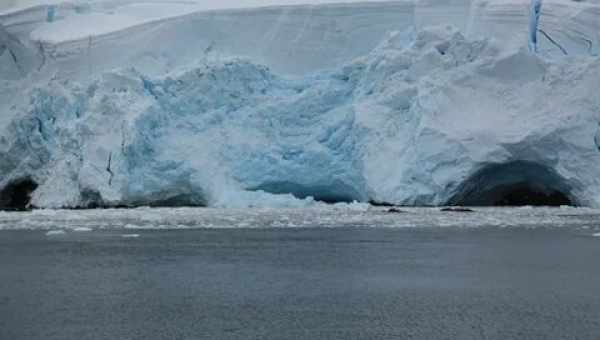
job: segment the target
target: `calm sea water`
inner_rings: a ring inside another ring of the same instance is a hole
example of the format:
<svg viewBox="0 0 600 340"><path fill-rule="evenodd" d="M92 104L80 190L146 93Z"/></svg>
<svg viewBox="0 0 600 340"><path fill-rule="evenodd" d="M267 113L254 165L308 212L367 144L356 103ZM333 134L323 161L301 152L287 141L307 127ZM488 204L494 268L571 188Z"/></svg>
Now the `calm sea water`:
<svg viewBox="0 0 600 340"><path fill-rule="evenodd" d="M45 230L0 230L0 339L418 339L599 339L600 333L600 239L591 234L589 227L487 227L373 228L362 226L338 228L190 229L168 230L109 228L81 232L49 233ZM587 216L588 224L593 225L595 217Z"/></svg>

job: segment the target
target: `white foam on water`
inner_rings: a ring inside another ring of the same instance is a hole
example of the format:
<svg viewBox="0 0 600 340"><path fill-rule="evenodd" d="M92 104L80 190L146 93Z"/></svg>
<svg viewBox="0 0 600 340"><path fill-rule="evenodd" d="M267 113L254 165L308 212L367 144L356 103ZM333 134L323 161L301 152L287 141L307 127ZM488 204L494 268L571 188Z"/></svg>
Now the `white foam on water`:
<svg viewBox="0 0 600 340"><path fill-rule="evenodd" d="M140 234L124 234L120 236L123 238L136 238L140 237Z"/></svg>
<svg viewBox="0 0 600 340"><path fill-rule="evenodd" d="M47 232L46 231L46 236L57 236L64 235L65 233L65 231L61 230L51 230Z"/></svg>

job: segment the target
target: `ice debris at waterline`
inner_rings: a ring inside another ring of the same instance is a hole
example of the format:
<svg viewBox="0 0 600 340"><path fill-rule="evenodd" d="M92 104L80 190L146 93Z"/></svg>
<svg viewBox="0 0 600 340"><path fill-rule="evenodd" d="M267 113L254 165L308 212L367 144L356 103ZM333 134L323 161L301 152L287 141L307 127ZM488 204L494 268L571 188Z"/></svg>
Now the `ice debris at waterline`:
<svg viewBox="0 0 600 340"><path fill-rule="evenodd" d="M51 230L47 232L46 231L46 236L50 237L54 236L58 236L65 235L66 233L65 231L61 230Z"/></svg>
<svg viewBox="0 0 600 340"><path fill-rule="evenodd" d="M121 231L125 234L143 234L143 230L180 230L203 229L254 228L430 228L444 227L461 228L569 228L573 230L581 229L582 235L589 236L600 231L599 227L590 227L590 222L600 218L600 210L589 208L575 208L571 207L555 208L544 207L506 208L491 207L474 209L472 213L452 213L440 211L440 208L403 208L401 214L388 213L388 208L371 206L360 204L342 204L332 205L318 204L308 208L263 208L241 209L219 208L152 208L89 210L38 210L31 212L0 212L0 230L40 230L47 231L49 236L85 237L98 235L97 231ZM87 234L79 232L82 228L91 229ZM61 229L56 231L58 225Z"/></svg>
<svg viewBox="0 0 600 340"><path fill-rule="evenodd" d="M6 206L47 208L117 206L310 207L319 202L370 202L405 205L494 205L515 203L515 197L532 196L534 204L600 206L600 153L596 142L600 117L600 60L584 42L554 30L571 52L567 58L540 43L538 55L527 51L527 10L515 2L514 23L504 27L520 37L518 41L498 34L476 36L473 27L429 26L430 13L443 13L448 4L395 3L315 6L309 9L331 15L314 17L302 6L282 10L277 8L216 12L210 15L239 20L249 11L265 19L255 30L241 33L244 39L270 31L278 45L288 41L276 35L297 32L299 40L321 55L295 53L286 45L240 51L232 31L195 52L206 40L199 28L222 28L222 24L201 13L80 40L62 40L47 26L40 26L26 39L21 31L0 30L0 42L19 53L16 58L2 54L0 108L0 186ZM579 14L582 35L597 24L580 8L598 8L596 2L574 3L560 7L545 1L544 10ZM360 35L346 17L366 10ZM481 33L495 31L466 14L448 20L451 24L469 17ZM499 25L492 7L481 6L491 16L489 25ZM309 32L299 33L301 17L310 21ZM389 16L377 16L391 8L398 10ZM282 27L270 25L273 13ZM62 20L39 25L60 25ZM289 58L280 55L282 50L290 52ZM395 15L413 19L400 21ZM331 26L318 24L327 19Z"/></svg>

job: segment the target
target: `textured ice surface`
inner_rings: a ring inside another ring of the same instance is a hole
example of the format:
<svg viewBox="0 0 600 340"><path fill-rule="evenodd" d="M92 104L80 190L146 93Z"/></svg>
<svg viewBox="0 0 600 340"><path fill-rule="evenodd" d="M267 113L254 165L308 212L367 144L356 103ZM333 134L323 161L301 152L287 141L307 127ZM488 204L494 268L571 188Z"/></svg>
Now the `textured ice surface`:
<svg viewBox="0 0 600 340"><path fill-rule="evenodd" d="M175 208L147 208L107 210L40 210L29 213L7 212L0 213L0 230L49 230L49 236L57 231L75 232L83 228L95 230L110 229L125 229L136 235L144 230L167 229L224 228L288 228L319 227L325 228L350 227L420 228L441 227L480 228L485 227L518 228L580 228L585 235L597 236L600 231L600 210L585 208L477 208L473 213L444 212L437 208L403 208L401 213L389 213L386 208L371 207L361 204L339 204L330 206L322 205L306 208L282 209L263 208L257 209Z"/></svg>
<svg viewBox="0 0 600 340"><path fill-rule="evenodd" d="M540 37L538 55L527 52L528 9L525 1L456 1L452 0L311 6L203 12L161 20L144 10L144 23L126 20L119 26L89 25L82 40L59 32L73 33L71 22L104 17L95 6L85 11L67 4L57 9L57 21L50 23L35 9L4 16L0 37L5 43L0 81L0 188L27 178L40 184L31 197L34 206L50 208L107 205L207 205L213 207L313 207L316 200L333 202L372 201L399 204L441 205L472 193L483 170L500 179L480 187L509 185L523 181L563 192L576 204L600 207L599 154L597 143L600 102L600 61L595 54L600 26L598 1L545 1L540 25L570 52L568 58ZM544 176L532 176L538 169Z"/></svg>

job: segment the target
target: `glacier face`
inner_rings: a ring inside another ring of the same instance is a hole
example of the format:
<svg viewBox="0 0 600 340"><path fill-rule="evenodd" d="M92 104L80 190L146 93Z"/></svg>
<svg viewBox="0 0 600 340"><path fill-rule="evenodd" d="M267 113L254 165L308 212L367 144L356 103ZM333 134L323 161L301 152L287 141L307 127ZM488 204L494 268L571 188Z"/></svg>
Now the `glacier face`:
<svg viewBox="0 0 600 340"><path fill-rule="evenodd" d="M551 47L541 44L539 56L527 52L527 6L520 2L474 2L447 0L428 5L426 1L373 4L308 6L200 13L82 40L53 43L23 38L24 31L0 29L0 42L25 55L21 72L3 74L0 84L3 88L0 125L0 188L11 188L26 180L35 183L31 204L48 208L108 205L204 205L222 207L269 206L303 206L313 204L313 199L331 202L354 201L415 205L486 203L516 185L527 183L539 190L564 194L575 204L600 207L598 128L600 99L595 93L600 84L600 60L576 37L561 40L572 53L564 58ZM499 16L517 9L523 10L515 19L521 26L507 25L521 41L472 33L498 30ZM570 13L583 5L595 10L593 1L565 6L544 2L552 21L559 8ZM254 21L258 26L232 35L232 22L248 28ZM430 26L445 12L450 25ZM560 26L552 31L556 40L568 35ZM588 28L583 20L577 22L583 35ZM472 11L484 13L470 18Z"/></svg>

